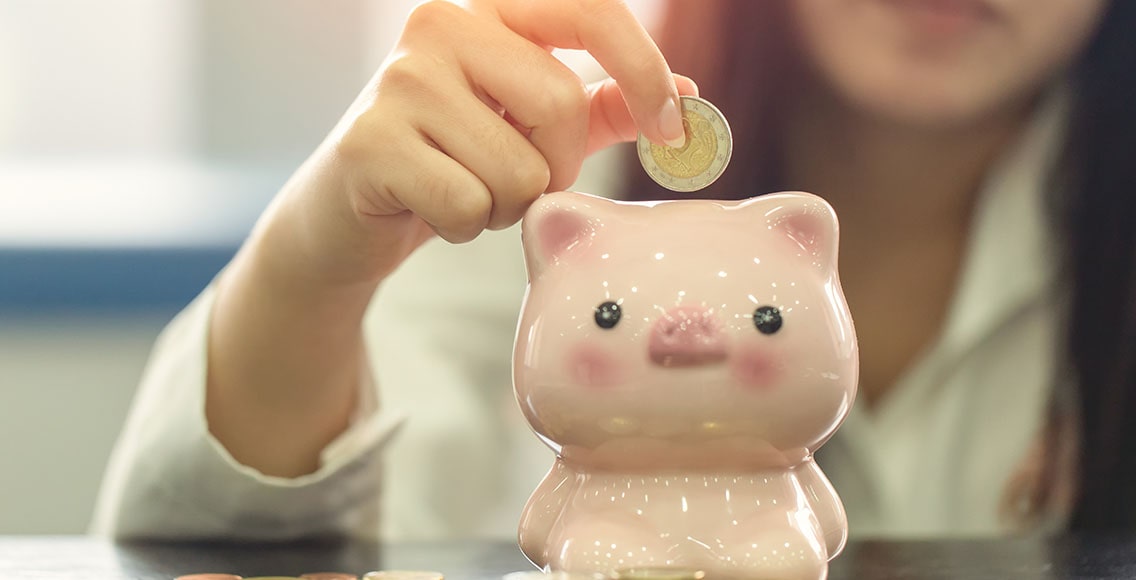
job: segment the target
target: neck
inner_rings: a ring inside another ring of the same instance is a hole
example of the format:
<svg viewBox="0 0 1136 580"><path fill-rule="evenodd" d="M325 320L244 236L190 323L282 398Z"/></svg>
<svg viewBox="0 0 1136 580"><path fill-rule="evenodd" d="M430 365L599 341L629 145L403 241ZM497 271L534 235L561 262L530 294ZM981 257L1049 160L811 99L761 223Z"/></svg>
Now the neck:
<svg viewBox="0 0 1136 580"><path fill-rule="evenodd" d="M784 120L783 177L787 186L813 192L830 201L840 218L840 268L843 290L855 319L861 352L860 387L869 407L879 400L939 333L947 313L965 253L973 206L988 170L1018 134L1030 111L1028 105L969 126L935 130L908 126L857 112L817 90L807 93Z"/></svg>
<svg viewBox="0 0 1136 580"><path fill-rule="evenodd" d="M1027 119L1030 107L1025 104L967 126L931 129L898 123L856 111L823 90L803 91L785 119L783 177L787 187L813 192L827 199L838 212L846 234L868 233L881 243L943 234L951 230L964 236L975 200L987 171L1018 134Z"/></svg>

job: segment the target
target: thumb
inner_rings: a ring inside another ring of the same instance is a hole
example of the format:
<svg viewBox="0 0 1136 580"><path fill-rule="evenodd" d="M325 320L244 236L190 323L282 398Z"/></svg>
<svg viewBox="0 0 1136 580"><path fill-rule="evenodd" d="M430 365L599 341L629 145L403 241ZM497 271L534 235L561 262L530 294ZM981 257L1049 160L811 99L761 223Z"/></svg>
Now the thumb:
<svg viewBox="0 0 1136 580"><path fill-rule="evenodd" d="M614 80L609 79L589 85L590 107L589 132L587 146L588 155L617 143L635 141L639 132L622 92ZM698 95L698 86L689 78L675 73L674 78L679 95Z"/></svg>

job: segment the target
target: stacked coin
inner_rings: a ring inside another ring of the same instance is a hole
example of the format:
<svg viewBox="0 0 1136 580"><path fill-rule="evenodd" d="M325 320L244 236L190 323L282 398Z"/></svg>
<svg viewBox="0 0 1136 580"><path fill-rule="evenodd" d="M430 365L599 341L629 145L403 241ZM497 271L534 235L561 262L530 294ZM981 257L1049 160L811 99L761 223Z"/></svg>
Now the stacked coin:
<svg viewBox="0 0 1136 580"><path fill-rule="evenodd" d="M317 573L307 573L298 577L286 576L266 576L251 578L242 578L241 576L225 574L196 574L179 576L176 580L358 580L357 576L353 574L332 572L321 572ZM443 580L443 574L431 571L405 570L388 570L371 572L364 576L364 580Z"/></svg>
<svg viewBox="0 0 1136 580"><path fill-rule="evenodd" d="M502 577L502 580L595 580L598 578L602 579L602 576L587 574L578 574L560 571L554 572L532 571L523 571L521 572L513 572Z"/></svg>
<svg viewBox="0 0 1136 580"><path fill-rule="evenodd" d="M680 192L693 192L707 187L719 178L730 161L733 146L731 130L723 114L711 103L698 97L681 96L685 141L684 146L676 148L651 143L640 133L637 148L641 164L650 177L665 188Z"/></svg>
<svg viewBox="0 0 1136 580"><path fill-rule="evenodd" d="M443 574L439 572L415 570L385 570L387 571L370 572L363 577L363 580L443 580Z"/></svg>

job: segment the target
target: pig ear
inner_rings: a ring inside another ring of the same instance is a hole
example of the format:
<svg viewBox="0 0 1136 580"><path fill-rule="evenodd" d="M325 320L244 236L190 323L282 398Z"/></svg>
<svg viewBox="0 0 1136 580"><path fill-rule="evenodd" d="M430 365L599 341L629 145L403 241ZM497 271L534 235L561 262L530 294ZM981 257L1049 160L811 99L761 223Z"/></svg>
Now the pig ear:
<svg viewBox="0 0 1136 580"><path fill-rule="evenodd" d="M604 223L603 217L615 204L609 200L589 195L567 192L545 194L530 206L522 221L522 237L527 268L530 280L536 280L549 268L585 251L594 241Z"/></svg>
<svg viewBox="0 0 1136 580"><path fill-rule="evenodd" d="M836 270L838 255L839 229L837 217L832 207L820 197L802 192L789 192L758 197L751 201L754 210L761 212L763 220L769 230L783 237L800 256L822 272L832 272Z"/></svg>

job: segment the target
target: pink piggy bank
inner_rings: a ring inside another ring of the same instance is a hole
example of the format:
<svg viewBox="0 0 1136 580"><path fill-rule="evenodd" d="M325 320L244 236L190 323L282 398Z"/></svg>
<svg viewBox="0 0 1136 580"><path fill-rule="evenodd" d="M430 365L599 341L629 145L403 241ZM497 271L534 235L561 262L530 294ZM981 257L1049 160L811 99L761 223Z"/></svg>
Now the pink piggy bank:
<svg viewBox="0 0 1136 580"><path fill-rule="evenodd" d="M556 452L555 463L524 508L519 527L520 548L533 563L548 570L612 575L627 569L662 568L700 571L708 578L825 578L829 561L842 550L848 533L844 506L812 455L835 432L854 402L858 372L857 343L837 274L838 223L831 207L817 196L801 193L771 194L744 201L615 202L583 194L555 193L540 198L525 215L522 232L529 282L514 352L514 386L520 407L537 435Z"/></svg>

